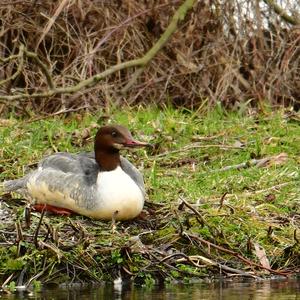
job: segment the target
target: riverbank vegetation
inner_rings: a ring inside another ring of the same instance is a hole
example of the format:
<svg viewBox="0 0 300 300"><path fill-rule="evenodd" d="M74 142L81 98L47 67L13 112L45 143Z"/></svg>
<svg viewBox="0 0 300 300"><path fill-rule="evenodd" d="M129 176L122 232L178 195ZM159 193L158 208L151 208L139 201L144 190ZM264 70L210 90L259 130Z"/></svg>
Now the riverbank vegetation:
<svg viewBox="0 0 300 300"><path fill-rule="evenodd" d="M77 152L92 149L94 133L100 125L108 123L120 123L130 128L136 138L153 143L153 149L122 153L138 166L144 174L148 197L143 213L135 220L115 223L93 220L80 216L62 217L30 211L26 200L15 194L2 194L0 214L0 279L6 289L22 285L28 286L51 282L60 283L95 281L111 281L119 277L144 284L152 284L157 281L185 280L226 277L230 276L258 278L295 275L299 272L299 223L300 167L299 114L286 110L273 111L265 108L265 115L252 110L228 113L219 108L202 113L185 109L178 110L168 107L164 109L137 107L120 111L112 108L109 116L73 113L64 117L59 116L39 120L17 119L13 116L0 120L1 157L0 162L0 181L19 177L31 169L44 156L57 151Z"/></svg>

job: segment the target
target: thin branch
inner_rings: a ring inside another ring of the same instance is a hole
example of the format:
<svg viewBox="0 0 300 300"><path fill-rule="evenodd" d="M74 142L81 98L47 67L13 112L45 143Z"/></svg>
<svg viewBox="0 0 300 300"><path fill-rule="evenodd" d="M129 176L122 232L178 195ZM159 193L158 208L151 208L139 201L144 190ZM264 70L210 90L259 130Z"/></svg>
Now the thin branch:
<svg viewBox="0 0 300 300"><path fill-rule="evenodd" d="M60 14L66 5L68 4L69 0L63 0L59 5L54 14L49 20L44 30L43 31L41 36L36 45L35 50L36 52L40 44L48 33L55 22L57 18Z"/></svg>
<svg viewBox="0 0 300 300"><path fill-rule="evenodd" d="M204 145L200 143L196 142L194 143L192 143L179 149L161 153L156 155L155 158L155 159L166 156L172 154L176 154L176 153L188 151L193 149L204 148L214 148L214 147L222 149L243 149L243 146L235 146L222 144L218 144Z"/></svg>
<svg viewBox="0 0 300 300"><path fill-rule="evenodd" d="M40 219L34 234L34 239L33 237L35 247L38 249L39 247L38 237L40 229L42 222L45 212L45 210L42 210L40 217Z"/></svg>
<svg viewBox="0 0 300 300"><path fill-rule="evenodd" d="M177 259L176 263L177 262L182 262L185 260L192 263L195 267L202 267L197 263L193 261L195 260L200 261L204 263L206 265L210 265L216 267L217 267L222 270L232 273L238 274L243 276L248 277L256 278L256 279L260 278L250 273L234 268L219 263L214 261L213 260L203 256L197 255L190 256L182 255L185 258Z"/></svg>
<svg viewBox="0 0 300 300"><path fill-rule="evenodd" d="M122 94L125 94L131 87L136 81L139 76L141 75L145 68L146 67L141 67L139 68L138 68L132 76L132 77L128 83L126 85L121 91Z"/></svg>
<svg viewBox="0 0 300 300"><path fill-rule="evenodd" d="M131 17L129 17L124 21L116 26L112 28L112 30L107 33L97 44L95 48L88 54L90 56L94 55L104 43L106 43L111 36L117 31L121 28L123 28L126 26L130 25L133 20L143 15L147 15L148 13L153 11L153 8L148 8L150 9L147 9L138 13ZM154 8L159 10L165 7L165 6L169 6L171 4L176 4L181 1L179 1L178 0L171 3L166 3L159 5L156 7ZM91 57L87 58L91 61Z"/></svg>
<svg viewBox="0 0 300 300"><path fill-rule="evenodd" d="M270 268L268 268L252 261L247 258L244 257L240 254L234 251L215 244L204 239L197 235L184 232L183 231L182 236L188 238L189 240L192 239L196 240L207 245L207 246L228 254L233 256L242 261L250 266L252 266L269 271L271 273L284 276L286 276L290 273L288 271L284 271L274 270Z"/></svg>
<svg viewBox="0 0 300 300"><path fill-rule="evenodd" d="M42 72L45 76L50 89L55 89L55 87L52 78L51 72L46 65L41 61L36 53L32 52L29 51L25 49L25 53L27 57L33 58L41 69Z"/></svg>
<svg viewBox="0 0 300 300"><path fill-rule="evenodd" d="M16 55L12 55L8 57L4 58L1 58L0 56L0 63L6 63L10 61L18 58L19 56L19 54L14 54Z"/></svg>
<svg viewBox="0 0 300 300"><path fill-rule="evenodd" d="M286 11L273 0L262 0L272 9L273 9L276 14L277 14L286 22L293 25L300 25L300 20L295 17L290 16Z"/></svg>
<svg viewBox="0 0 300 300"><path fill-rule="evenodd" d="M25 47L22 43L19 48L19 52L17 56L13 55L7 58L8 60L9 61L15 58L16 57L18 58L19 62L17 70L13 75L8 78L4 79L5 80L0 81L0 86L6 83L7 82L14 80L18 75L22 72L24 64L24 55Z"/></svg>
<svg viewBox="0 0 300 300"><path fill-rule="evenodd" d="M251 196L259 194L264 193L271 191L276 190L278 189L295 183L294 181L289 181L291 182L286 182L275 185L265 189L257 190L250 192L246 192L238 194L226 194L226 198L237 197L244 197Z"/></svg>
<svg viewBox="0 0 300 300"><path fill-rule="evenodd" d="M220 169L215 170L212 172L220 172L224 171L233 170L238 169L236 170L247 168L256 166L259 167L264 167L268 165L273 163L277 165L284 163L288 158L287 154L285 153L280 153L280 154L263 158L261 159L252 159L248 161L238 164L234 165L226 166Z"/></svg>
<svg viewBox="0 0 300 300"><path fill-rule="evenodd" d="M189 203L184 199L181 196L180 199L185 205L186 206L191 210L193 211L196 216L199 220L199 223L202 224L203 227L206 223L199 211L196 209Z"/></svg>
<svg viewBox="0 0 300 300"><path fill-rule="evenodd" d="M75 112L84 109L88 108L88 106L87 105L76 108L64 109L63 109L53 113L31 119L27 120L24 121L23 124L26 124L42 120L56 116L62 114L70 113L71 112Z"/></svg>

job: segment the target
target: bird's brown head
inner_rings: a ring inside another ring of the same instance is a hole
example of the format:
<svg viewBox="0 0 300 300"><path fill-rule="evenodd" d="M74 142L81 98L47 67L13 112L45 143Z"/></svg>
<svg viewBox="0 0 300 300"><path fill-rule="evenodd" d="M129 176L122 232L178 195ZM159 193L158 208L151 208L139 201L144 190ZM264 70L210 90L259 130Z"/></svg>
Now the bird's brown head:
<svg viewBox="0 0 300 300"><path fill-rule="evenodd" d="M99 129L96 135L95 140L95 156L98 163L102 168L112 170L120 163L119 150L125 148L142 147L150 145L147 143L141 142L134 139L128 129L120 125L108 125L110 126L105 126Z"/></svg>

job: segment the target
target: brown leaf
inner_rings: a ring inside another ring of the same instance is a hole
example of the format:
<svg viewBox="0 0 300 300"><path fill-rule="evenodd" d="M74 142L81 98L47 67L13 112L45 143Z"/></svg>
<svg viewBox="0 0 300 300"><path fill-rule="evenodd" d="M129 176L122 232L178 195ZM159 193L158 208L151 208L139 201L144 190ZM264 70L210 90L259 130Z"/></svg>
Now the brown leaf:
<svg viewBox="0 0 300 300"><path fill-rule="evenodd" d="M276 198L275 194L269 194L265 196L265 200L268 202L274 202L274 201Z"/></svg>
<svg viewBox="0 0 300 300"><path fill-rule="evenodd" d="M281 165L285 163L288 159L288 157L287 153L280 153L280 154L273 156L264 158L259 161L258 160L257 167L267 167L273 165Z"/></svg>
<svg viewBox="0 0 300 300"><path fill-rule="evenodd" d="M81 133L81 137L82 139L86 139L90 137L91 135L91 133L90 128L84 128Z"/></svg>
<svg viewBox="0 0 300 300"><path fill-rule="evenodd" d="M271 164L276 165L280 165L285 163L288 159L288 154L286 153L280 153L279 155L275 156L273 156L270 162Z"/></svg>
<svg viewBox="0 0 300 300"><path fill-rule="evenodd" d="M241 148L245 147L245 144L242 142L238 140L236 140L232 145L232 146L237 148Z"/></svg>
<svg viewBox="0 0 300 300"><path fill-rule="evenodd" d="M266 253L263 247L262 247L257 243L253 243L254 245L255 253L260 262L263 267L270 269L270 264L268 259L266 255Z"/></svg>
<svg viewBox="0 0 300 300"><path fill-rule="evenodd" d="M87 143L88 140L91 136L91 132L90 128L84 128L84 129L80 131L81 130L74 130L72 134L72 145L76 146L80 146L80 147Z"/></svg>
<svg viewBox="0 0 300 300"><path fill-rule="evenodd" d="M189 55L184 54L179 51L177 51L176 58L178 63L191 73L195 73L200 71L203 67L202 65L196 65L196 64L192 62L192 57L187 56ZM184 69L183 72L185 71Z"/></svg>

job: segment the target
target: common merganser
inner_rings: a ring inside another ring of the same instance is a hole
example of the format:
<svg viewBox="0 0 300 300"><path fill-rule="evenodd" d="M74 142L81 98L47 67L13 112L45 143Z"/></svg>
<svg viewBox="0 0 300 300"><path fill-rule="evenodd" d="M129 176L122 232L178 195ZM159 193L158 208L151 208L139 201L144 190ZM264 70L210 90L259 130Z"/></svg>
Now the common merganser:
<svg viewBox="0 0 300 300"><path fill-rule="evenodd" d="M30 199L36 209L39 210L43 209L62 214L69 214L73 212L92 218L108 220L113 218L117 220L126 220L134 218L142 211L144 203L145 191L143 177L139 171L126 159L120 156L119 152L122 148L145 146L150 144L134 140L127 128L119 125L101 127L95 136L94 153L88 153L72 154L63 152L59 152L43 159L38 165L38 169L21 178L4 182L4 190L8 192L15 191Z"/></svg>

